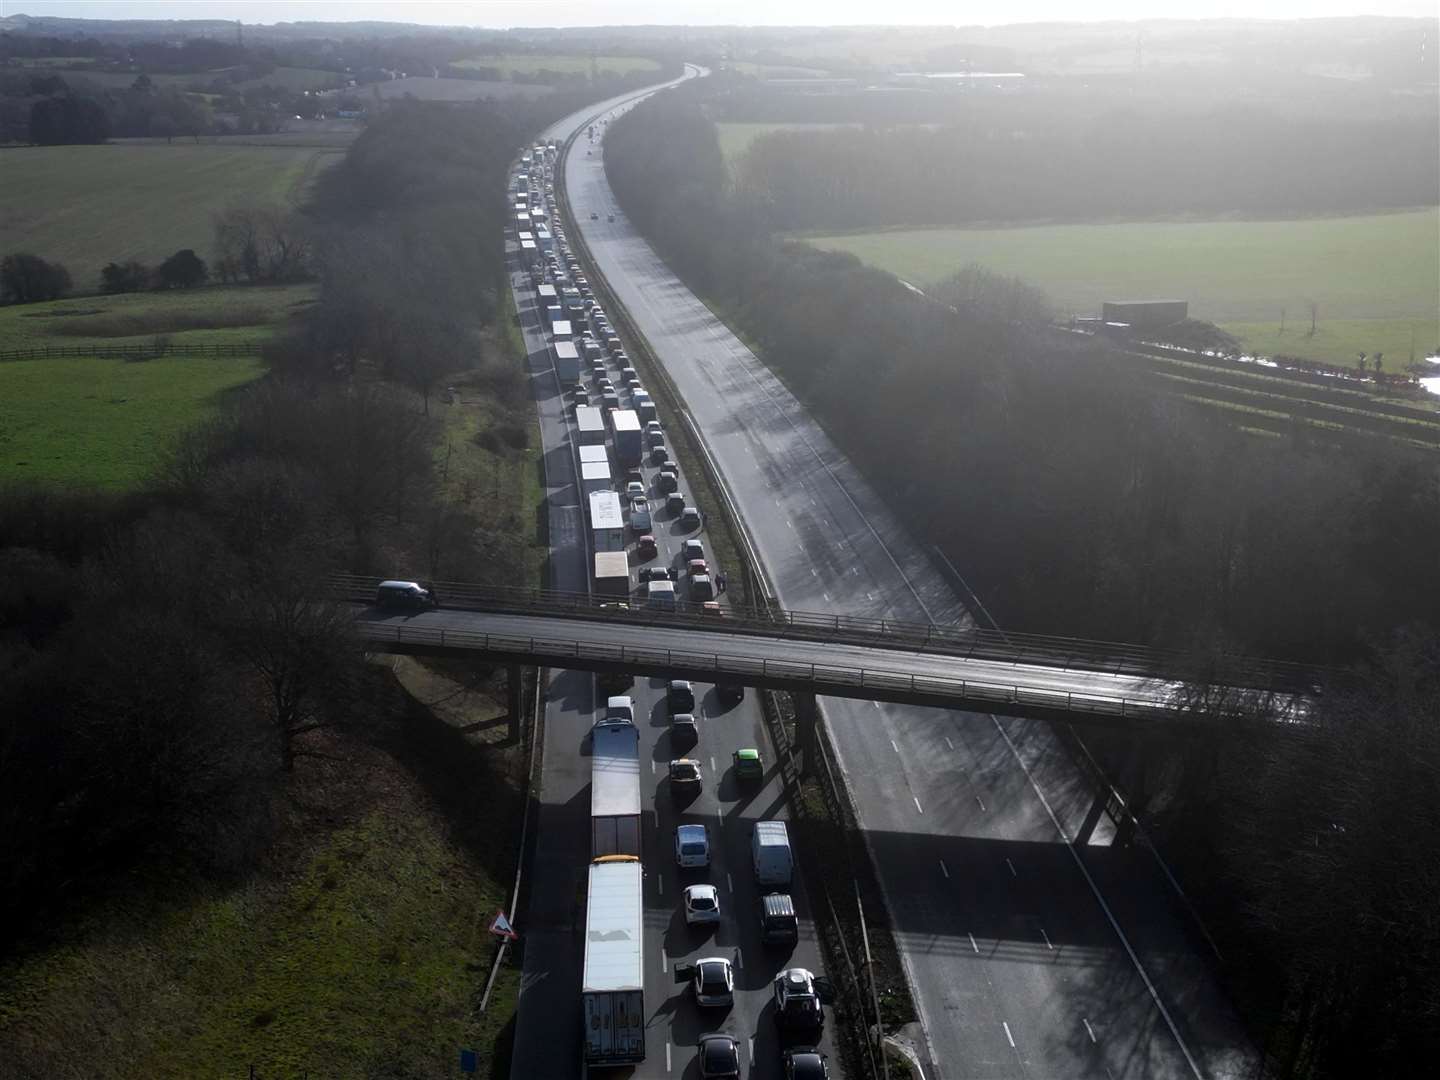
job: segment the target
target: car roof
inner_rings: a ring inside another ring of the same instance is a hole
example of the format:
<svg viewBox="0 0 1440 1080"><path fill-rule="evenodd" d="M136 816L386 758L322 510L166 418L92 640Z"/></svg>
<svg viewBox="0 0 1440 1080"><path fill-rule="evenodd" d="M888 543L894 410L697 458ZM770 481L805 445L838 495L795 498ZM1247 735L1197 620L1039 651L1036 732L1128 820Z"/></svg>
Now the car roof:
<svg viewBox="0 0 1440 1080"><path fill-rule="evenodd" d="M698 824L682 824L677 827L677 835L682 839L704 838L706 831L706 826Z"/></svg>
<svg viewBox="0 0 1440 1080"><path fill-rule="evenodd" d="M378 588L383 589L423 589L423 586L414 581L396 580L386 580L379 583Z"/></svg>
<svg viewBox="0 0 1440 1080"><path fill-rule="evenodd" d="M760 754L757 748L742 748L735 752L737 758L741 760L752 761L756 761L760 760Z"/></svg>
<svg viewBox="0 0 1440 1080"><path fill-rule="evenodd" d="M673 714L671 723L695 723L695 717L693 713L684 712Z"/></svg>
<svg viewBox="0 0 1440 1080"><path fill-rule="evenodd" d="M718 890L716 886L709 884L697 884L686 886L684 890L685 894L697 896L718 896Z"/></svg>

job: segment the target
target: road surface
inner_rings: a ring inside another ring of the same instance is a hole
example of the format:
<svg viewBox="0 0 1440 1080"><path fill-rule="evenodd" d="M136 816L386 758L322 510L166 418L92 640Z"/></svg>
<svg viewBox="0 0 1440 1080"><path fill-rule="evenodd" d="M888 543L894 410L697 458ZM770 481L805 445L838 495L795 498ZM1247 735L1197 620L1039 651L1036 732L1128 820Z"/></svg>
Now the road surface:
<svg viewBox="0 0 1440 1080"><path fill-rule="evenodd" d="M792 891L800 917L802 939L791 951L761 947L754 910L757 894L748 865L749 834L754 820L786 817L780 781L754 694L728 707L717 702L711 685L695 685L701 741L685 754L703 761L706 783L700 796L686 805L675 802L664 778L671 756L664 682L639 678L632 690L641 735L642 795L647 814L644 828L647 1061L619 1073L639 1079L697 1075L692 1062L699 1034L722 1030L736 1037L747 1077L779 1077L779 1055L770 1002L772 975L790 965L822 970L806 898L798 881ZM536 805L534 854L517 927L524 941L523 973L512 1065L516 1080L581 1076L580 990L584 925L584 885L589 860L590 761L585 739L595 716L595 679L582 671L551 671L545 690L545 734ZM518 270L511 277L529 357L532 391L540 415L551 544L551 588L584 592L588 579L588 536L576 481L570 414L555 375L530 280ZM706 956L723 956L737 965L735 1004L730 1010L698 1010L686 986L676 982L676 966ZM678 871L673 862L673 832L681 821L707 824L714 854L710 871ZM689 930L678 908L682 886L706 881L718 887L723 921L713 930ZM728 772L731 751L742 746L762 747L769 768L764 784L738 790ZM673 563L683 537L706 538L703 532L673 533L662 513L654 531L661 549L658 565ZM561 122L575 127L587 112ZM820 1048L833 1053L828 1033ZM647 487L655 476L646 464Z"/></svg>
<svg viewBox="0 0 1440 1080"><path fill-rule="evenodd" d="M824 698L821 708L867 834L928 1036L932 1078L1130 1078L1241 1077L1253 1067L1254 1055L1159 867L1145 850L1112 848L1103 820L1085 844L1071 844L1092 806L1091 792L1048 725L948 711ZM968 617L950 584L784 385L679 281L633 228L612 197L598 153L568 155L565 182L578 225L606 280L676 384L738 506L784 607L958 625Z"/></svg>

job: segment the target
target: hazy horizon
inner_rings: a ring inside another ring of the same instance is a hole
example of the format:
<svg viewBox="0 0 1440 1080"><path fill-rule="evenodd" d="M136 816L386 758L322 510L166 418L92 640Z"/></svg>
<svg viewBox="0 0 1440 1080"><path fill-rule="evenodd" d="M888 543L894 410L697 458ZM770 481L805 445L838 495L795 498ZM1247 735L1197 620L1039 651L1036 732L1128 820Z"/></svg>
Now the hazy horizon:
<svg viewBox="0 0 1440 1080"><path fill-rule="evenodd" d="M1164 5L1163 14L1145 0L1096 0L1079 13L1062 0L1025 0L971 4L959 7L951 0L898 0L882 5L869 0L732 0L724 5L700 0L671 0L662 6L651 0L491 0L466 3L449 0L412 0L408 3L373 0L0 0L0 16L19 15L121 20L227 19L252 23L372 21L495 28L516 27L580 27L610 25L781 26L921 25L990 26L1030 22L1082 22L1217 19L1284 19L1358 16L1435 17L1435 0L1257 0L1251 3L1212 3L1190 0ZM879 9L884 19L869 15Z"/></svg>

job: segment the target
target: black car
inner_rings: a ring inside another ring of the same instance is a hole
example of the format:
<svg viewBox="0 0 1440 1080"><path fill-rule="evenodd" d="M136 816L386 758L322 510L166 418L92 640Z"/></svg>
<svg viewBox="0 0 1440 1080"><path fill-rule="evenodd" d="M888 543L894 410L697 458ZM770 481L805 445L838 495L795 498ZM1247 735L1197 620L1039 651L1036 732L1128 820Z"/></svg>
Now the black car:
<svg viewBox="0 0 1440 1080"><path fill-rule="evenodd" d="M828 1080L829 1076L826 1060L826 1056L813 1049L797 1048L785 1051L783 1062L783 1069L785 1080Z"/></svg>
<svg viewBox="0 0 1440 1080"><path fill-rule="evenodd" d="M697 1054L702 1080L721 1080L740 1077L738 1047L734 1037L722 1034L709 1034L701 1037L697 1045Z"/></svg>
<svg viewBox="0 0 1440 1080"><path fill-rule="evenodd" d="M672 714L679 713L693 713L695 704L695 697L692 685L688 680L671 680L669 684L667 694L669 709Z"/></svg>
<svg viewBox="0 0 1440 1080"><path fill-rule="evenodd" d="M641 568L638 573L638 580L643 584L652 581L666 580L675 581L677 577L677 571L672 567L650 566Z"/></svg>

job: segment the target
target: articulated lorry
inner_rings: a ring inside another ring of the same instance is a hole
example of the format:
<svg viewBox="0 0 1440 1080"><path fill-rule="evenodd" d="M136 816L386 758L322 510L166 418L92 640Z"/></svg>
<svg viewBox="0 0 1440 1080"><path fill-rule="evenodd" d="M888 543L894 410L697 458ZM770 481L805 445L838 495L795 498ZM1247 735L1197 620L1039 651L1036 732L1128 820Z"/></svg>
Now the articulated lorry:
<svg viewBox="0 0 1440 1080"><path fill-rule="evenodd" d="M588 883L582 993L585 1063L590 1066L603 1067L640 1063L645 1059L645 1016L643 986L643 871L640 859L626 854L600 857L591 864Z"/></svg>

